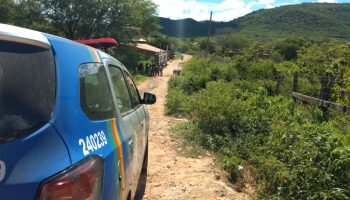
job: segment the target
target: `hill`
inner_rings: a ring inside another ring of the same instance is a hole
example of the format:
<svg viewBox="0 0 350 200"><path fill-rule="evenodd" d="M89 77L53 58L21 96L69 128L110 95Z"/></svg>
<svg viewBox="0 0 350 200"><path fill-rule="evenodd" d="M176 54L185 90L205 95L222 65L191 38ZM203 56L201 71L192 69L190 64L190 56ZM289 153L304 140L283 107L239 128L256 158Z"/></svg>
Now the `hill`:
<svg viewBox="0 0 350 200"><path fill-rule="evenodd" d="M178 37L183 38L195 37L206 36L208 32L209 22L207 21L199 22L195 20L190 18L178 20L173 20L166 18L160 18L160 23L162 27L161 32L162 33L166 35ZM216 30L224 28L231 27L238 28L232 23L234 22L214 22L212 25L212 30Z"/></svg>
<svg viewBox="0 0 350 200"><path fill-rule="evenodd" d="M220 29L225 28L232 28L238 35L243 35L252 40L261 41L285 37L302 37L307 39L318 40L336 39L345 40L350 39L350 4L337 4L315 3L305 3L303 4L283 6L271 9L264 9L253 12L229 22L214 22L212 25L212 32L215 33ZM205 36L208 31L208 21L199 22L192 19L172 20L164 18L160 18L160 23L163 28L161 32L167 35L178 37L196 37Z"/></svg>

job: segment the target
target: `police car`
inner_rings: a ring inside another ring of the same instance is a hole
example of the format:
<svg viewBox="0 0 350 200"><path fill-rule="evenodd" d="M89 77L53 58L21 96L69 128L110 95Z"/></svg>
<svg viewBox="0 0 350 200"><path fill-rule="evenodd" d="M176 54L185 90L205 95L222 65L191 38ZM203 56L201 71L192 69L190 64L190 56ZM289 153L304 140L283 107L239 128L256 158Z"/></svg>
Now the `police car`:
<svg viewBox="0 0 350 200"><path fill-rule="evenodd" d="M145 177L147 173L149 116L145 104L155 104L156 98L153 94L145 93L142 99L139 92L126 68L117 60L103 52L91 47L52 35L0 23L0 200L23 200L32 199L45 200L70 199L74 200L121 199L132 199L141 195L145 185Z"/></svg>

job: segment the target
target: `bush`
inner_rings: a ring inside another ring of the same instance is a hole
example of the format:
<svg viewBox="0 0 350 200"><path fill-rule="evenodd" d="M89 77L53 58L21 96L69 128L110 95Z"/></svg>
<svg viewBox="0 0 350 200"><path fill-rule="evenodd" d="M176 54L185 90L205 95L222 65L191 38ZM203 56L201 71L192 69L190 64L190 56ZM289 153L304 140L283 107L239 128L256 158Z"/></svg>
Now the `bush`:
<svg viewBox="0 0 350 200"><path fill-rule="evenodd" d="M256 134L261 133L265 133L269 131L268 126L269 113L266 113L266 105L271 103L270 99L265 98L266 92L263 88L260 88L257 95L248 93L236 88L234 84L221 81L217 82L210 82L207 86L207 88L200 91L191 98L190 104L191 116L198 124L199 128L209 133L214 134L222 135L229 133L233 136L240 134L251 133Z"/></svg>
<svg viewBox="0 0 350 200"><path fill-rule="evenodd" d="M270 158L278 163L278 167L276 170L276 165L263 165L260 163L255 163L263 182L271 184L264 189L271 194L277 194L283 198L300 199L308 198L309 199L345 199L350 197L350 191L348 185L350 178L350 148L342 143L342 139L335 135L337 131L326 123L322 125L318 124L306 123L301 125L293 123L289 124L282 123L272 126L272 131L267 141L264 154L268 154ZM276 174L270 174L269 171L282 172L284 171L288 173Z"/></svg>
<svg viewBox="0 0 350 200"><path fill-rule="evenodd" d="M208 84L207 88L194 95L192 99L190 104L191 116L198 124L199 128L206 131L206 132L215 134L222 135L226 133L237 133L237 128L235 123L237 116L238 110L245 107L239 102L234 101L236 95L244 95L241 91L235 89L233 85L220 81L222 82L212 82Z"/></svg>
<svg viewBox="0 0 350 200"><path fill-rule="evenodd" d="M241 162L240 158L233 156L231 157L227 157L224 159L224 163L223 165L225 170L229 172L230 174L230 181L235 182L236 182L239 175L239 165Z"/></svg>
<svg viewBox="0 0 350 200"><path fill-rule="evenodd" d="M230 179L235 182L240 175L237 165L249 165L253 172L256 180L260 183L258 199L350 199L350 126L349 122L350 116L334 111L325 112L317 107L304 105L294 102L290 97L292 79L288 70L293 71L295 66L290 63L284 63L287 67L278 64L276 69L270 69L271 61L261 62L253 61L255 66L247 65L243 58L230 61L225 60L214 62L209 59L195 60L184 67L184 76L172 78L169 83L169 95L166 103L167 113L187 115L191 120L184 130L187 139L217 153L224 157L223 166L230 174ZM303 87L304 91L311 94L317 92L315 85L310 78L300 76L299 82ZM276 80L261 78L266 73L271 76L283 74L280 88L277 88ZM234 78L225 79L228 75Z"/></svg>
<svg viewBox="0 0 350 200"><path fill-rule="evenodd" d="M145 81L146 79L147 81L148 76L140 74L137 74L133 76L133 79L137 85Z"/></svg>
<svg viewBox="0 0 350 200"><path fill-rule="evenodd" d="M185 93L178 89L174 89L170 91L167 96L165 106L166 110L166 114L171 115L183 116L187 116L188 115L187 110L187 103L189 98Z"/></svg>
<svg viewBox="0 0 350 200"><path fill-rule="evenodd" d="M173 89L181 89L181 87L183 83L184 80L182 79L185 77L181 76L173 76L175 77L171 77L168 82L168 90L171 91Z"/></svg>

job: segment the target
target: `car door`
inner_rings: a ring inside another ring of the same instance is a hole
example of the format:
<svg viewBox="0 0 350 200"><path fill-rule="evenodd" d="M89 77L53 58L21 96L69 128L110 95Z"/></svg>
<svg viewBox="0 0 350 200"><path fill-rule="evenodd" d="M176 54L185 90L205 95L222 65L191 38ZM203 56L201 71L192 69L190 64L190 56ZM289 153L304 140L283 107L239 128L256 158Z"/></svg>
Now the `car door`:
<svg viewBox="0 0 350 200"><path fill-rule="evenodd" d="M137 149L134 151L136 152L135 157L135 179L138 180L141 170L143 162L144 153L146 145L147 140L146 129L145 108L143 104L141 104L141 99L138 90L131 77L127 72L123 71L126 82L129 89L130 95L134 110L134 116L132 117L135 117L137 121L136 132L136 141Z"/></svg>
<svg viewBox="0 0 350 200"><path fill-rule="evenodd" d="M141 119L139 109L140 105L136 106L135 101L131 99L131 94L130 90L124 75L125 71L119 67L117 63L110 62L108 65L110 75L115 98L116 100L117 107L120 113L121 119L119 119L121 123L123 135L125 140L128 147L129 153L130 171L125 175L130 179L126 182L133 192L135 191L138 179L141 169L140 161L138 161L139 155L142 150L142 146L138 145L141 144L139 134L140 130L143 126L140 120Z"/></svg>

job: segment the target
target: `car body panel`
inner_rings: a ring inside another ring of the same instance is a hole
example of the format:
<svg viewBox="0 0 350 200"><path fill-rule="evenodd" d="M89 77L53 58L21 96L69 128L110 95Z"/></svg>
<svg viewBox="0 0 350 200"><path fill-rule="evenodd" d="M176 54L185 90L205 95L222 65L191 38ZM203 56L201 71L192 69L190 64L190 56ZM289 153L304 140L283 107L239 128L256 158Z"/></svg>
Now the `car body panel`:
<svg viewBox="0 0 350 200"><path fill-rule="evenodd" d="M143 158L146 147L148 129L146 127L150 126L147 119L149 119L148 112L146 112L147 109L145 105L139 104L138 106L134 107L131 111L124 114L120 114L118 110L118 115L122 117L120 117L121 124L120 122L121 127L126 143L129 153L130 168L131 168L130 180L128 183L131 191L135 192L137 186L141 171L143 162ZM128 75L130 76L126 69L126 67L116 60L105 55L104 53L104 63L108 66L112 65L120 68L124 74L124 76ZM132 196L136 195L133 192ZM111 79L110 75L108 79ZM137 124L137 126L134 125Z"/></svg>
<svg viewBox="0 0 350 200"><path fill-rule="evenodd" d="M97 62L104 63L107 74L110 80L107 65L111 63L126 72L126 68L117 60L102 52L90 47L73 42L68 40L63 42L61 38L54 37L48 37L55 52L56 64L60 71L57 71L57 76L68 80L58 80L57 91L59 101L56 102L60 111L55 112L54 125L67 143L73 164L81 160L83 155L82 146L78 144L80 140L102 131L106 134L109 144L91 153L103 157L108 162L112 163L115 167L113 171L106 170L105 173L113 177L121 177L121 182L113 182L104 181L104 190L113 190L110 188L115 188L115 194L120 187L120 199L125 199L129 190L135 190L140 172L135 177L134 171L141 171L141 164L143 157L134 167L135 159L141 156L146 148L144 143L141 148L134 143L137 141L136 135L143 135L145 138L145 132L137 133L137 129L134 128L135 124L139 124L143 120L142 124L146 124L144 114L145 107L141 105L130 113L126 118L121 116L118 109L115 119L99 121L92 121L85 115L80 106L80 102L73 99L79 99L79 87L78 72L79 66L83 63ZM68 57L76 52L82 52L73 59L68 60L63 58ZM104 193L105 199L110 199L109 192ZM64 96L60 96L61 91L65 91ZM136 157L134 152L138 152ZM105 163L105 168L108 168ZM142 113L143 117L139 115Z"/></svg>
<svg viewBox="0 0 350 200"><path fill-rule="evenodd" d="M56 97L54 109L50 122L34 133L7 143L0 144L0 168L3 161L6 166L5 176L0 182L0 193L1 199L34 199L40 184L49 178L67 169L87 157L97 155L103 158L104 168L102 199L126 199L130 190L134 194L141 170L147 140L148 122L148 113L144 105L140 105L132 110L128 115L122 116L117 108L115 117L111 119L94 121L87 117L80 104L79 67L85 63L103 63L109 81L109 86L113 88L107 64L111 63L127 73L127 69L117 60L105 53L85 45L52 35L33 31L35 36L16 35L13 31L19 29L12 29L12 32L0 31L0 41L3 33L7 37L20 38L14 42L25 42L52 49L56 68ZM94 148L86 150L84 144L89 140ZM113 93L114 103L118 109L115 97Z"/></svg>
<svg viewBox="0 0 350 200"><path fill-rule="evenodd" d="M1 199L20 199L34 199L36 194L37 188L42 181L64 169L65 169L71 165L69 154L65 145L51 124L47 124L34 133L10 142L6 143L0 145L0 160L5 163L6 167L5 177L0 183L0 189Z"/></svg>
<svg viewBox="0 0 350 200"><path fill-rule="evenodd" d="M79 162L83 158L93 154L101 156L105 162L104 191L109 191L103 193L104 199L115 199L112 194L119 193L119 188L125 188L127 178L125 176L129 173L128 152L124 138L120 129L117 117L113 120L91 121L84 113L80 106L79 85L78 72L80 64L95 62L102 62L98 51L90 47L54 36L47 36L55 52L56 64L58 69L57 76L61 78L57 83L57 98L55 115L52 122L67 143L68 149L72 159L72 164ZM78 142L98 133L102 132L106 135L108 144L86 155L83 152L83 146ZM123 168L118 170L118 166L119 160L122 160ZM122 178L122 183L119 183L119 171ZM77 53L72 59L64 59ZM126 195L121 193L119 198L123 199ZM114 166L112 169L110 166Z"/></svg>

